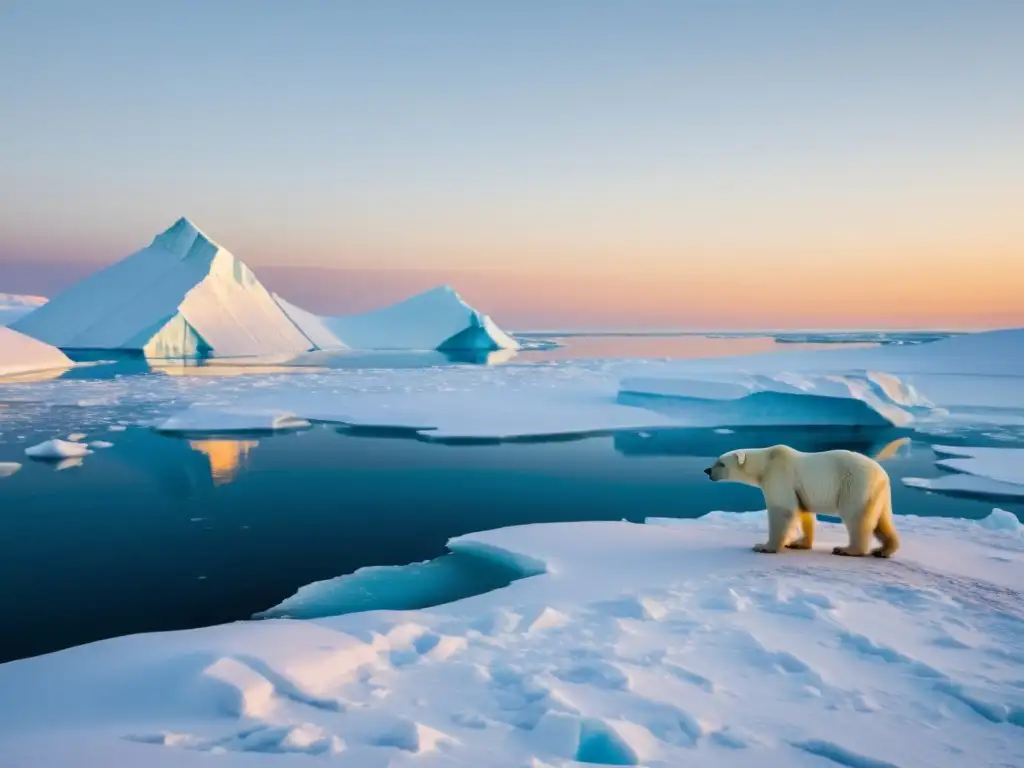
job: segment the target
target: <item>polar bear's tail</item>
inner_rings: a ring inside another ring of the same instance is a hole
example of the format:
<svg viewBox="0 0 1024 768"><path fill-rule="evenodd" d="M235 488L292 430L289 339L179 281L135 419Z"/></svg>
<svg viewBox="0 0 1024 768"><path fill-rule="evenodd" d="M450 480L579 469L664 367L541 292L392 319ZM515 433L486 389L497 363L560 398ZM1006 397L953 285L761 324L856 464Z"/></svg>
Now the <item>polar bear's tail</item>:
<svg viewBox="0 0 1024 768"><path fill-rule="evenodd" d="M890 484L887 482L878 489L871 503L880 507L876 525L873 532L875 536L881 542L881 546L871 553L879 557L891 557L898 549L900 545L899 536L895 528L892 509Z"/></svg>

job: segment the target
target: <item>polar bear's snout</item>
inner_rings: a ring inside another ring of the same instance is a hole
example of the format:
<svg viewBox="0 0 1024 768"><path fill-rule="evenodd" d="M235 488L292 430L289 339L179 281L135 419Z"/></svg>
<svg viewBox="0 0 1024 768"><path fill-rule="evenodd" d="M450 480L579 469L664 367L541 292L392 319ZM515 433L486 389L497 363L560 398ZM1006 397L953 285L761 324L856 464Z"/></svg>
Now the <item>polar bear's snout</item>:
<svg viewBox="0 0 1024 768"><path fill-rule="evenodd" d="M703 470L703 471L709 478L714 479L712 476L712 467L708 467Z"/></svg>

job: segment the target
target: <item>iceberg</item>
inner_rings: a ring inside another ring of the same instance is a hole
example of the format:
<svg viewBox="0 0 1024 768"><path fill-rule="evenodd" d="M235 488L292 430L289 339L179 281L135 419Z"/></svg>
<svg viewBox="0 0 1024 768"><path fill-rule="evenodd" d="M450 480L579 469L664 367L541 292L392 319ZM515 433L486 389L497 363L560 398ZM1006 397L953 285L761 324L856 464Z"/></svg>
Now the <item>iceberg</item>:
<svg viewBox="0 0 1024 768"><path fill-rule="evenodd" d="M6 325L36 309L46 303L47 299L39 296L4 293L0 293L0 326Z"/></svg>
<svg viewBox="0 0 1024 768"><path fill-rule="evenodd" d="M362 314L320 318L322 324L346 346L354 349L472 351L518 350L519 344L495 324L490 317L473 308L450 286L440 286L417 295L396 304Z"/></svg>
<svg viewBox="0 0 1024 768"><path fill-rule="evenodd" d="M74 363L57 348L6 327L0 327L0 378L47 371L58 373L73 367Z"/></svg>
<svg viewBox="0 0 1024 768"><path fill-rule="evenodd" d="M625 377L620 381L619 402L678 417L690 426L856 426L883 427L908 425L918 416L931 413L930 405L915 393L902 391L888 380L876 375L814 376L781 375L777 377L715 374L710 376Z"/></svg>
<svg viewBox="0 0 1024 768"><path fill-rule="evenodd" d="M153 358L232 357L304 353L316 345L299 329L245 264L208 237L187 219L181 218L148 246L77 283L12 324L15 330L64 350L121 350L139 352Z"/></svg>
<svg viewBox="0 0 1024 768"><path fill-rule="evenodd" d="M764 512L714 512L698 519L536 524L467 534L452 540L448 548L530 565L535 574L486 593L421 610L379 610L309 620L271 619L122 637L0 665L0 764L46 766L233 766L299 765L311 753L345 766L486 766L496 768L592 764L679 766L883 766L961 768L966 750L976 765L1024 765L1024 705L1020 688L1020 587L1024 566L1024 540L1016 516L999 510L981 521L900 516L907 544L895 561L852 561L829 554L846 533L841 525L823 522L815 550L772 556L751 553L766 524ZM346 600L360 597L358 578L337 585Z"/></svg>

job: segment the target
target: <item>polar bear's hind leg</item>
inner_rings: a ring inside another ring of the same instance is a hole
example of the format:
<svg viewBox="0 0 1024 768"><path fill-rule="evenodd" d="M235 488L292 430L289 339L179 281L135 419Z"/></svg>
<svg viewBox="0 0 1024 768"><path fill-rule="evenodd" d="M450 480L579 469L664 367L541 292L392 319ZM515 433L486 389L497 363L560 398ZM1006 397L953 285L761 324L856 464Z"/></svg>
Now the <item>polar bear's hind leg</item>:
<svg viewBox="0 0 1024 768"><path fill-rule="evenodd" d="M861 557L869 554L870 546L876 523L877 517L872 514L873 498L864 507L844 510L841 516L848 532L849 542L846 547L838 547L833 548L833 554L837 555Z"/></svg>

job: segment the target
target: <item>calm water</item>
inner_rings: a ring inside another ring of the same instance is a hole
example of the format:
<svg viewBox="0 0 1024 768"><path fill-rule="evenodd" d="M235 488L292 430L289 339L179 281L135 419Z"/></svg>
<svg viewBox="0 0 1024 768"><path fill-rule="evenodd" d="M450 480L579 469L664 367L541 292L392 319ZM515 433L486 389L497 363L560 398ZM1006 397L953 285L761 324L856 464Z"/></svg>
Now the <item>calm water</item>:
<svg viewBox="0 0 1024 768"><path fill-rule="evenodd" d="M373 565L401 565L443 556L448 538L477 530L531 522L693 517L715 509L745 510L763 507L758 490L708 482L701 472L711 457L733 448L785 442L808 451L844 447L869 453L893 453L886 466L892 476L935 476L934 455L925 443L897 445L898 432L750 431L722 434L702 429L631 433L571 441L449 446L406 437L352 433L323 425L302 433L236 440L188 440L162 436L141 428L88 436L115 444L88 457L82 466L62 470L23 458L23 447L69 430L57 408L26 429L0 434L0 461L24 461L22 470L0 481L0 537L5 551L0 563L0 661L36 654L111 636L145 631L184 628L245 619L280 602L303 585ZM896 482L893 487L897 513L981 518L992 510L993 503L925 494ZM453 586L451 596L489 589L507 581L507 574L467 566L465 584ZM1023 507L1000 504L1021 514Z"/></svg>

